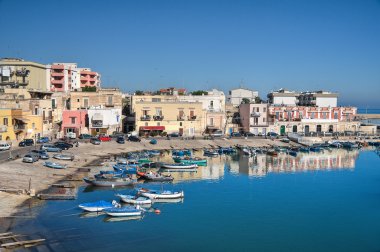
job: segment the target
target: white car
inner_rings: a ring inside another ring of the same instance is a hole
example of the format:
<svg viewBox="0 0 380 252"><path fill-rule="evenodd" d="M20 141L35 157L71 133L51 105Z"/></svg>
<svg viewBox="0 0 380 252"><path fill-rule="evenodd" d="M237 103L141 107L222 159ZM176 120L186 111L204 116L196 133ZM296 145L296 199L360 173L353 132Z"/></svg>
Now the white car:
<svg viewBox="0 0 380 252"><path fill-rule="evenodd" d="M37 161L38 161L38 157L35 155L30 154L26 154L23 158L22 161L28 163L33 163Z"/></svg>
<svg viewBox="0 0 380 252"><path fill-rule="evenodd" d="M76 139L76 133L72 132L67 132L66 137L70 139Z"/></svg>
<svg viewBox="0 0 380 252"><path fill-rule="evenodd" d="M0 143L0 151L9 150L11 147L8 143Z"/></svg>

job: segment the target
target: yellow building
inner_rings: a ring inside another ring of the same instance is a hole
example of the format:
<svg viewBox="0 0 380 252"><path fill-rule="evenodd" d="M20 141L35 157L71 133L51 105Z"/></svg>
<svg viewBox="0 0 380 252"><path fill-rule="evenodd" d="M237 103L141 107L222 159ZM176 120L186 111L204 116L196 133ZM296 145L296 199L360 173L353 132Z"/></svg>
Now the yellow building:
<svg viewBox="0 0 380 252"><path fill-rule="evenodd" d="M30 111L23 111L20 109L12 109L2 108L0 111L0 140L16 142L20 141L27 138L38 139L43 133L43 123L42 116L32 115Z"/></svg>
<svg viewBox="0 0 380 252"><path fill-rule="evenodd" d="M162 100L158 102L152 101L134 100L133 110L135 113L135 125L136 131L139 131L141 135L150 133L153 131L159 133L163 132L172 133L176 132L184 136L190 136L201 135L203 131L203 121L205 117L205 113L202 109L202 103L198 102L165 101Z"/></svg>
<svg viewBox="0 0 380 252"><path fill-rule="evenodd" d="M24 61L23 59L11 58L2 58L0 61L0 86L8 86L14 88L21 87L25 87L29 89L34 89L42 91L50 91L50 69L45 65L36 62Z"/></svg>

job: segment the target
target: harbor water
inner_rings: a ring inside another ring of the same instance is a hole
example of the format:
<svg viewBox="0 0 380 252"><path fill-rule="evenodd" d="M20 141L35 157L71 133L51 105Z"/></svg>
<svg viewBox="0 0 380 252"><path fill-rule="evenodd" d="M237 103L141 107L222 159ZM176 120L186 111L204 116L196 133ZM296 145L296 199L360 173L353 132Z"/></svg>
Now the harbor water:
<svg viewBox="0 0 380 252"><path fill-rule="evenodd" d="M85 186L80 187L77 200L69 201L46 201L27 210L34 218L14 221L12 231L25 234L33 234L47 239L46 243L36 249L42 251L202 251L380 251L380 157L374 150L332 150L321 153L299 153L296 158L282 153L277 158L262 154L252 157L238 155L209 158L208 166L198 168L197 172L172 173L175 179L173 183L163 185L146 183L136 185L140 187L185 191L184 201L169 203L156 203L152 206L160 210L160 215L149 210L141 219L113 218L91 213L84 213L76 206L81 203L102 200L113 201L115 193L126 192L132 188L112 189L98 189Z"/></svg>

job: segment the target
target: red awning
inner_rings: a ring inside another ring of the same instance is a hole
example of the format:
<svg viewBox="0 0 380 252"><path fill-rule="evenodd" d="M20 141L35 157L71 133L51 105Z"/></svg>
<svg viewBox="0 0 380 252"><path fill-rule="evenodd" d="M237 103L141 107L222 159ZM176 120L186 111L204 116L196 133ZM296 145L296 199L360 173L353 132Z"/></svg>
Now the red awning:
<svg viewBox="0 0 380 252"><path fill-rule="evenodd" d="M161 131L165 130L165 126L141 126L140 128L140 132L142 130L156 130Z"/></svg>

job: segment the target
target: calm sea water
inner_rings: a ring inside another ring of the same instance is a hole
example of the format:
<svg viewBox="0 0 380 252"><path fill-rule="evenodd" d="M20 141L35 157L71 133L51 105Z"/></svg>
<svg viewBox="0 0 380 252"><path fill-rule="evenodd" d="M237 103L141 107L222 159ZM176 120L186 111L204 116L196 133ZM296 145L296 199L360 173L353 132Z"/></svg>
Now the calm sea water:
<svg viewBox="0 0 380 252"><path fill-rule="evenodd" d="M369 109L363 108L358 108L358 113L361 114L367 114L365 113L372 114L380 114L380 108L370 108L372 109L368 108Z"/></svg>
<svg viewBox="0 0 380 252"><path fill-rule="evenodd" d="M336 150L322 154L304 154L294 158L283 154L276 158L261 155L256 159L239 156L216 158L211 159L208 166L200 169L197 173L173 173L177 182L170 185L166 184L164 189L182 189L186 192L184 201L179 203L156 204L155 207L161 210L161 214L147 213L141 220L108 219L104 215L95 217L85 216L77 207L78 203L102 200L114 200L114 190L94 190L81 186L78 199L74 201L49 201L42 205L31 209L31 214L37 214L35 219L14 223L13 231L45 237L49 241L44 245L39 247L39 251L171 251L343 251L380 251L380 158L374 151L352 151ZM153 184L144 184L144 187L160 188Z"/></svg>

